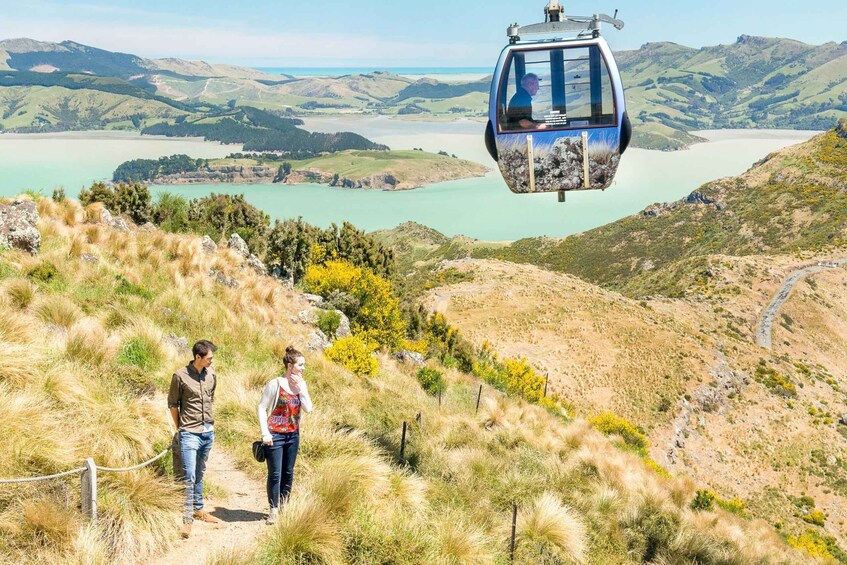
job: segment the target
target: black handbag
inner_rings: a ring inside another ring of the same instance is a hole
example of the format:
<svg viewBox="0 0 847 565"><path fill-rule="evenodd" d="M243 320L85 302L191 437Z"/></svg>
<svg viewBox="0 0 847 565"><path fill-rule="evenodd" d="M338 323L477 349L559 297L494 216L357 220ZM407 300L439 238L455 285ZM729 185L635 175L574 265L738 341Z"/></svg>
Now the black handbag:
<svg viewBox="0 0 847 565"><path fill-rule="evenodd" d="M252 452L255 460L259 462L264 462L266 457L263 441L259 440L252 443Z"/></svg>

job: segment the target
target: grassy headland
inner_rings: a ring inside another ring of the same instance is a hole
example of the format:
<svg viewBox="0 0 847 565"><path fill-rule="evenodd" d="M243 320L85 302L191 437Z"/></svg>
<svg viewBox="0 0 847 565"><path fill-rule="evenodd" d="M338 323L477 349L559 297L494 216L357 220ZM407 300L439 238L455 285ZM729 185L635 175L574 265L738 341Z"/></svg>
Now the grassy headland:
<svg viewBox="0 0 847 565"><path fill-rule="evenodd" d="M474 410L477 380L432 361L431 367L443 373L446 389L442 407L416 383L415 371L379 354L379 368L370 376L358 376L309 352L307 376L317 410L305 420L295 495L252 553L219 555L216 563L389 562L502 563L508 559L508 536L512 504L519 504L517 561L624 563L666 561L790 563L812 559L785 544L771 526L704 503L692 507L695 487L685 478L671 478L634 452L644 448L641 434L629 424L607 416L592 425L488 390L478 414ZM99 217L99 204L84 209L74 201L38 200L42 246L38 257L14 250L0 253L0 295L6 315L0 325L0 402L4 404L3 433L2 476L26 476L75 468L84 457L93 456L99 464L122 465L145 459L170 440L162 397L171 370L187 359L178 342L165 336L211 337L221 346L216 357L221 382L216 399L218 440L248 472L262 478L265 468L252 461L245 446L256 436L254 409L262 384L279 370L279 356L287 342L302 343L309 329L291 320L304 306L297 291L286 290L276 281L241 268L242 258L225 249L208 254L197 237L141 229L122 233L93 220ZM178 494L166 465L128 475L104 475L99 489L101 517L97 524L84 528L78 509L78 478L67 478L44 486L20 485L4 490L0 500L0 531L3 559L18 562L142 562L175 542L179 509ZM398 462L401 422L412 422L404 465ZM208 275L210 267L224 275L225 285ZM47 449L25 449L37 442ZM43 431L61 429L61 437Z"/></svg>

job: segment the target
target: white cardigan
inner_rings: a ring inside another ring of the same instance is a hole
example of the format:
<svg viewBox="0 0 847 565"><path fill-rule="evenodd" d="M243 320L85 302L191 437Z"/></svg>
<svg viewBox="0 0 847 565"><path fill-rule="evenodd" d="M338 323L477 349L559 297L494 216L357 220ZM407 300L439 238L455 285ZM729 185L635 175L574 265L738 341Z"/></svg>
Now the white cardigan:
<svg viewBox="0 0 847 565"><path fill-rule="evenodd" d="M271 441L272 437L268 427L268 419L276 405L281 386L286 394L294 394L291 390L289 386L288 380L281 377L277 377L271 381L265 386L258 406L257 411L263 442ZM311 412L313 407L305 382L303 382L299 395L301 411L307 413Z"/></svg>

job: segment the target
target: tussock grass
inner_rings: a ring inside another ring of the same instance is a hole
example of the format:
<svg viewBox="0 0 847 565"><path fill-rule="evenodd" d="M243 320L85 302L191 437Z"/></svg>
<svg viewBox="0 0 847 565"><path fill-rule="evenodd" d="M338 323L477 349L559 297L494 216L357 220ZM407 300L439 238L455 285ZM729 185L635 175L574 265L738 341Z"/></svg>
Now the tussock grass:
<svg viewBox="0 0 847 565"><path fill-rule="evenodd" d="M27 315L23 313L15 312L9 303L9 299L0 294L0 309L4 314L0 319L0 341L26 344L34 341L34 335L33 320Z"/></svg>
<svg viewBox="0 0 847 565"><path fill-rule="evenodd" d="M84 318L69 328L65 346L65 355L69 360L92 366L100 366L114 355L114 347L103 327L97 320L90 318Z"/></svg>
<svg viewBox="0 0 847 565"><path fill-rule="evenodd" d="M281 508L278 522L260 559L265 563L292 564L305 562L335 564L342 563L343 543L338 527L328 511L317 497L306 493L301 495L293 494L286 505Z"/></svg>
<svg viewBox="0 0 847 565"><path fill-rule="evenodd" d="M51 295L38 302L35 308L36 314L41 321L47 324L52 324L61 328L68 329L83 317L83 312L72 302L62 295Z"/></svg>
<svg viewBox="0 0 847 565"><path fill-rule="evenodd" d="M24 521L24 530L20 533L34 539L37 544L43 544L63 548L70 544L79 526L79 517L75 514L57 506L55 501L45 498L40 498L33 500L25 501L22 505L22 513Z"/></svg>
<svg viewBox="0 0 847 565"><path fill-rule="evenodd" d="M447 565L462 565L487 564L495 562L495 556L492 550L496 543L480 529L469 523L459 515L447 515L440 516L436 527L437 545L437 554L433 560L437 563Z"/></svg>
<svg viewBox="0 0 847 565"><path fill-rule="evenodd" d="M29 281L25 279L10 279L4 285L4 290L10 301L12 306L19 309L25 309L31 304L36 294L36 287Z"/></svg>
<svg viewBox="0 0 847 565"><path fill-rule="evenodd" d="M174 531L172 512L174 508L178 508L181 502L181 487L172 481L156 477L148 468L136 471L104 474L102 491L98 508L101 518L101 538L111 554L133 556L133 560L142 560L168 546L173 536Z"/></svg>
<svg viewBox="0 0 847 565"><path fill-rule="evenodd" d="M518 512L518 529L520 537L522 543L533 544L540 550L545 550L569 560L582 563L586 555L587 540L585 527L570 507L562 504L553 493L545 493L528 509Z"/></svg>
<svg viewBox="0 0 847 565"><path fill-rule="evenodd" d="M39 350L27 345L7 343L0 342L0 382L6 383L15 388L25 388L37 379L40 369L39 365L41 361Z"/></svg>

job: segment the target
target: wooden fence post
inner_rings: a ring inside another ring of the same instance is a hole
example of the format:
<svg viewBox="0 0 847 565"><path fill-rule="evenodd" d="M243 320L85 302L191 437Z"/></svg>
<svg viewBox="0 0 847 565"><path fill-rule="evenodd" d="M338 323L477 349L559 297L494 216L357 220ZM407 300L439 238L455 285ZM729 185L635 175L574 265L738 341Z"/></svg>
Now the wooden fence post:
<svg viewBox="0 0 847 565"><path fill-rule="evenodd" d="M516 535L516 528L517 506L516 501L513 505L513 513L511 529L510 554L510 562L514 562L515 539Z"/></svg>
<svg viewBox="0 0 847 565"><path fill-rule="evenodd" d="M97 519L97 468L92 458L87 458L84 464L84 470L81 475L82 499L82 510L84 515L88 520L93 521Z"/></svg>
<svg viewBox="0 0 847 565"><path fill-rule="evenodd" d="M400 457L401 461L404 461L404 455L406 439L407 423L404 421L403 423L402 432L400 452Z"/></svg>
<svg viewBox="0 0 847 565"><path fill-rule="evenodd" d="M483 385L481 384L480 383L476 404L475 413L478 413L479 406L480 402Z"/></svg>
<svg viewBox="0 0 847 565"><path fill-rule="evenodd" d="M543 397L545 397L546 398L548 386L549 378L549 372L546 372L545 375L545 381Z"/></svg>

